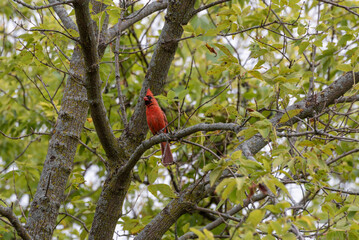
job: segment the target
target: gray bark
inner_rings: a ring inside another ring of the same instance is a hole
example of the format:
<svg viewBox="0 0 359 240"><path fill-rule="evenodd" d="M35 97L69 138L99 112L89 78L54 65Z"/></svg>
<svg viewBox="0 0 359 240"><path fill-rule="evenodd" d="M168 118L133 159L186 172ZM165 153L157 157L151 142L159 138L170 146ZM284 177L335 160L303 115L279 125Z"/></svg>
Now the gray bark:
<svg viewBox="0 0 359 240"><path fill-rule="evenodd" d="M55 226L59 208L64 198L64 193L68 177L72 170L74 157L75 157L77 145L77 140L80 136L84 123L86 119L88 106L85 88L74 79L70 77L67 82L62 101L60 112L49 143L47 155L44 164L37 190L31 205L27 224L27 228L31 236L35 239L50 239L52 235ZM76 49L71 61L71 65L72 73L78 76L83 75L83 63L80 51ZM76 73L73 69L77 69Z"/></svg>

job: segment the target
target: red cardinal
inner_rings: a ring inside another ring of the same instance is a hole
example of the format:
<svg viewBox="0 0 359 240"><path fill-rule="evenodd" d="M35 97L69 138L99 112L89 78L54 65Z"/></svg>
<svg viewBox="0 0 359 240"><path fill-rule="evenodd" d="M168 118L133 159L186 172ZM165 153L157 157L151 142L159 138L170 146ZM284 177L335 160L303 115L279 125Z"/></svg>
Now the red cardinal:
<svg viewBox="0 0 359 240"><path fill-rule="evenodd" d="M158 134L162 129L164 133L168 132L167 126L168 122L167 121L166 116L159 106L159 105L154 97L152 92L148 89L145 97L144 98L145 103L146 107L146 115L147 121L149 128L153 134L154 135ZM162 162L165 167L174 163L172 153L170 148L170 144L167 142L162 142L161 144L162 158Z"/></svg>

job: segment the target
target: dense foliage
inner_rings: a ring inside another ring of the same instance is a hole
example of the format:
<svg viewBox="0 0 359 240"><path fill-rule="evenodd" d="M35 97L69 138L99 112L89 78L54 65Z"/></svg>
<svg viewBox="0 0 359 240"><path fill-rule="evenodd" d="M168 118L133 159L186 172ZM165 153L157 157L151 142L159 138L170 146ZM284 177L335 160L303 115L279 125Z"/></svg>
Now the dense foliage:
<svg viewBox="0 0 359 240"><path fill-rule="evenodd" d="M359 75L359 4L355 1L328 1L270 0L195 1L194 9L184 10L189 22L183 25L184 34L166 41L159 41L160 34L171 29L172 12L184 3L180 1L119 2L108 0L87 2L76 0L57 5L58 0L51 0L45 8L42 1L13 1L1 1L0 89L0 239L14 239L21 229L32 233L42 231L27 222L36 214L29 214L35 194L41 186L46 197L57 177L56 166L49 172L43 171L44 161L56 161L49 146L56 141L62 152L57 151L69 164L58 212L51 215L55 223L51 237L61 239L88 239L93 224L102 219L94 215L100 198L106 199L107 189L117 172L131 158L136 163L128 175L129 185L118 179L119 189L124 190L122 212L117 215L116 230L107 227L114 239L157 239L185 239L197 237L203 239L359 239L358 165L359 161L359 99L357 79ZM75 52L83 51L81 57L89 53L84 43L79 21L80 3L89 4L95 38L87 36L88 41L96 46L99 58L100 91L106 112L104 116L99 114L94 106L80 106L84 113L75 117L63 109L73 100L86 96L70 84L76 84L87 91L90 105L95 101L90 88L98 86L89 80L92 70L87 60L79 65L74 64ZM143 97L146 87L153 88L159 102L165 110L172 134L164 137L170 139L176 164L167 168L160 164L159 138L151 138L147 145L142 145L146 132ZM115 155L104 142L111 138L97 126L109 127L119 142L118 151ZM172 221L159 237L146 230L152 227L161 228L168 212ZM163 60L159 47L175 53L173 61ZM79 134L68 130L67 119L79 122ZM144 131L131 135L128 131L137 121ZM193 126L205 126L179 137L174 135ZM134 154L138 146L144 146L146 151L140 158ZM76 147L73 157L68 157L68 145ZM224 123L225 127L206 128L216 123ZM153 80L159 72L167 77ZM21 222L20 226L13 223L13 216ZM68 136L75 144L66 144ZM59 116L64 123L57 125ZM102 120L107 117L110 127ZM162 222L155 217L163 216ZM122 34L115 34L121 28Z"/></svg>

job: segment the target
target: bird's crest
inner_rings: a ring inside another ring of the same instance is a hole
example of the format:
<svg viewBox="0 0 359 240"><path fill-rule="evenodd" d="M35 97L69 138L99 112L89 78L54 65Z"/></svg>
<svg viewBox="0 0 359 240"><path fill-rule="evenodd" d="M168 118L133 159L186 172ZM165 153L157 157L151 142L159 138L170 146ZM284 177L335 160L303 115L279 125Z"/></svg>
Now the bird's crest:
<svg viewBox="0 0 359 240"><path fill-rule="evenodd" d="M146 96L152 96L153 98L153 93L151 91L149 87L146 94Z"/></svg>

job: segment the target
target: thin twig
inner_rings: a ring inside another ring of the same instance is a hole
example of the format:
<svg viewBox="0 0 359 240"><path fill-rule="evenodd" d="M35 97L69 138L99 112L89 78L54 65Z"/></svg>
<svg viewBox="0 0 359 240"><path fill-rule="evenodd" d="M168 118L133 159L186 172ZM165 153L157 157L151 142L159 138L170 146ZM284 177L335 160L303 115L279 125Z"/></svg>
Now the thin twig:
<svg viewBox="0 0 359 240"><path fill-rule="evenodd" d="M325 3L330 4L337 7L342 8L351 13L357 16L359 16L359 14L352 10L351 11L351 7L349 7L342 5L338 4L338 3L326 0L319 0L317 1Z"/></svg>
<svg viewBox="0 0 359 240"><path fill-rule="evenodd" d="M213 2L209 4L203 6L196 9L191 12L191 16L193 16L202 11L212 7L216 5L218 5L229 1L231 0L220 0Z"/></svg>
<svg viewBox="0 0 359 240"><path fill-rule="evenodd" d="M74 2L73 0L66 1L60 2L58 2L42 6L33 6L26 3L22 1L18 0L12 0L15 2L24 6L25 7L26 7L32 10L38 10L42 9L49 8L59 5L70 4Z"/></svg>
<svg viewBox="0 0 359 240"><path fill-rule="evenodd" d="M68 216L72 218L81 224L87 233L89 233L89 230L86 226L85 222L78 218L66 212L59 212L59 214L64 214L62 215Z"/></svg>
<svg viewBox="0 0 359 240"><path fill-rule="evenodd" d="M121 13L119 20L118 29L119 32L116 40L115 51L114 53L115 57L115 74L116 84L118 95L120 110L121 114L120 115L123 123L126 128L127 122L127 118L125 106L124 101L124 97L121 89L120 76L120 70L119 55L120 42L121 32L121 27L123 20L122 20L124 16L125 10L122 10Z"/></svg>
<svg viewBox="0 0 359 240"><path fill-rule="evenodd" d="M182 142L183 142L197 146L209 152L213 155L219 159L221 159L221 157L219 156L210 149L200 144L193 142L183 139Z"/></svg>
<svg viewBox="0 0 359 240"><path fill-rule="evenodd" d="M236 77L231 80L230 81L228 85L217 94L207 101L203 103L195 109L192 113L188 118L182 128L182 129L185 128L185 127L187 123L191 118L201 107L210 102L220 95L222 93L228 88Z"/></svg>

